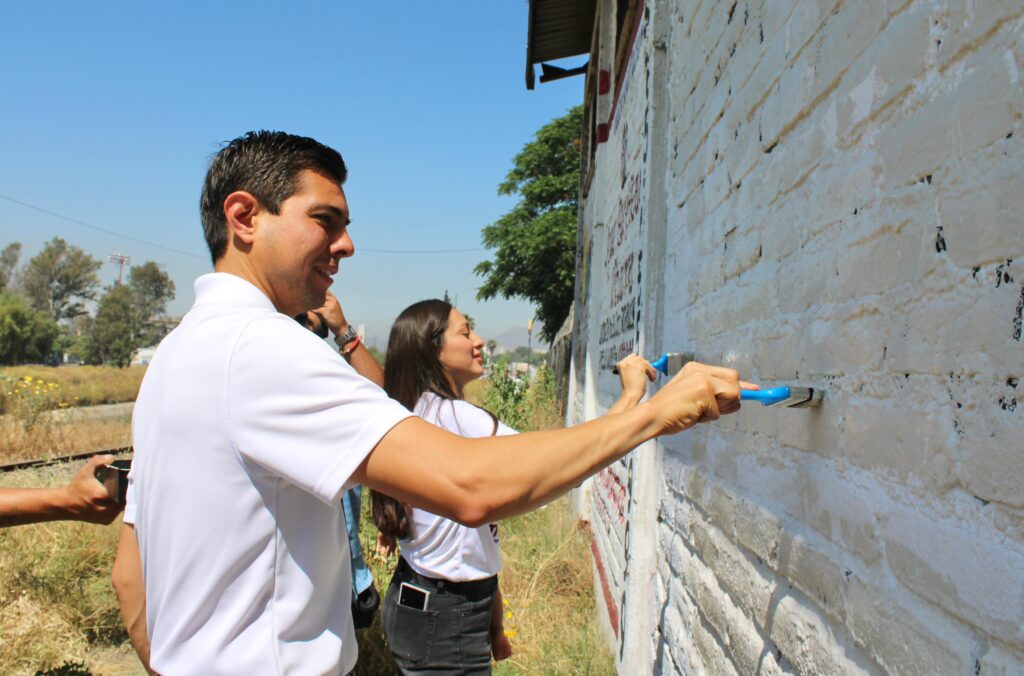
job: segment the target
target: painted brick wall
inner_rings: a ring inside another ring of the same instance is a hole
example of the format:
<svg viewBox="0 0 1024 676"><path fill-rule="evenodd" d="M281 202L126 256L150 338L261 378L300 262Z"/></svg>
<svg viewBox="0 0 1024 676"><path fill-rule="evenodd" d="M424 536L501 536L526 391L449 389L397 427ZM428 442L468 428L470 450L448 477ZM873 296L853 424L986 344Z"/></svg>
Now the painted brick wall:
<svg viewBox="0 0 1024 676"><path fill-rule="evenodd" d="M622 352L694 351L702 361L726 363L755 381L824 387L825 403L818 410L776 410L747 405L739 414L640 449L586 484L578 503L591 523L601 612L624 673L1024 673L1024 89L1024 4L1018 0L942 1L648 0L624 73L614 73L614 49L602 46L597 64L623 83L601 103L611 133L597 148L583 198L569 414L571 422L600 415L617 396L617 380L605 370ZM612 22L617 2L599 0L600 21Z"/></svg>

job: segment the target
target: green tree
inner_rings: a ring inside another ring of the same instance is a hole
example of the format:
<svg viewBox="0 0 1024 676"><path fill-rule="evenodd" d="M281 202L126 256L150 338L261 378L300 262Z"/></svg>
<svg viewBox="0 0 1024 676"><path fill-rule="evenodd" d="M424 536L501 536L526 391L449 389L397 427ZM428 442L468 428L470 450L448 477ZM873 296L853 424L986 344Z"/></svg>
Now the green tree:
<svg viewBox="0 0 1024 676"><path fill-rule="evenodd" d="M534 140L526 144L513 161L514 166L498 189L500 195L517 195L521 198L512 210L481 232L485 247L495 248L494 260L481 262L475 268L476 274L485 278L477 294L478 299L485 300L500 295L506 298L519 297L533 302L538 306L537 316L543 323L543 338L550 343L568 315L573 299L574 288L582 106L576 106L538 130Z"/></svg>
<svg viewBox="0 0 1024 676"><path fill-rule="evenodd" d="M136 313L132 289L126 285L114 285L107 288L99 300L95 316L85 323L82 351L87 362L93 364L108 364L124 368L129 365L134 354L140 345L139 340L140 321Z"/></svg>
<svg viewBox="0 0 1024 676"><path fill-rule="evenodd" d="M0 291L3 291L11 287L18 261L19 260L22 246L20 242L14 242L6 246L0 253Z"/></svg>
<svg viewBox="0 0 1024 676"><path fill-rule="evenodd" d="M135 318L139 325L135 329L139 347L154 344L163 338L170 329L170 323L164 319L167 303L175 298L175 285L167 273L155 262L151 261L133 267L129 274L128 287L130 288Z"/></svg>
<svg viewBox="0 0 1024 676"><path fill-rule="evenodd" d="M510 360L514 362L521 362L533 365L538 365L543 362L545 358L545 354L535 352L525 346L518 346L509 355Z"/></svg>
<svg viewBox="0 0 1024 676"><path fill-rule="evenodd" d="M50 357L59 332L57 324L43 313L29 307L23 299L3 291L0 295L0 363L11 365L29 362L44 362Z"/></svg>
<svg viewBox="0 0 1024 676"><path fill-rule="evenodd" d="M73 318L85 313L84 301L95 299L100 282L97 273L102 263L76 246L70 245L62 239L55 237L35 256L27 263L21 275L21 290L34 308L43 312L56 321Z"/></svg>

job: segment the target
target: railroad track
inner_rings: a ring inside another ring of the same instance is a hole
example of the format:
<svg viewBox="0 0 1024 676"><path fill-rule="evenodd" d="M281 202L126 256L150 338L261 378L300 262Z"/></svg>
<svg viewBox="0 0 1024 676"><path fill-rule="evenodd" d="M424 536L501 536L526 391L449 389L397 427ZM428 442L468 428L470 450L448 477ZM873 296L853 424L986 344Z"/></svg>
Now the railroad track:
<svg viewBox="0 0 1024 676"><path fill-rule="evenodd" d="M50 458L21 461L4 465L0 465L0 474L34 468L43 467L74 461L83 460L91 457L97 455L107 454L112 455L123 455L132 452L132 446L107 449L101 449Z"/></svg>

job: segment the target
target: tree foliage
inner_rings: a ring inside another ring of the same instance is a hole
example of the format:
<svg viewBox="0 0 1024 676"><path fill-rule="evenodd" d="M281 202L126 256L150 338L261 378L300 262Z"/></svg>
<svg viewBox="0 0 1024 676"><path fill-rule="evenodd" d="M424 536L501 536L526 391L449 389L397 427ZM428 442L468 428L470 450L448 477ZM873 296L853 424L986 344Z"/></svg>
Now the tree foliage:
<svg viewBox="0 0 1024 676"><path fill-rule="evenodd" d="M148 262L132 268L127 285L114 285L106 288L98 303L95 316L85 321L81 351L86 362L97 364L106 364L124 367L129 365L135 353L139 348L154 344L164 336L170 328L170 323L163 317L167 303L174 298L175 288L173 281L155 262Z"/></svg>
<svg viewBox="0 0 1024 676"><path fill-rule="evenodd" d="M14 242L6 246L0 253L0 291L4 291L12 286L14 275L21 252L22 246L20 242Z"/></svg>
<svg viewBox="0 0 1024 676"><path fill-rule="evenodd" d="M519 346L507 353L509 359L513 362L527 363L533 365L538 365L545 362L546 357L546 353L542 353L536 352L525 346Z"/></svg>
<svg viewBox="0 0 1024 676"><path fill-rule="evenodd" d="M131 290L132 303L138 324L137 330L139 346L151 345L160 341L169 330L168 323L163 320L167 305L175 296L175 286L169 275L155 262L151 261L133 267L129 274L128 286Z"/></svg>
<svg viewBox="0 0 1024 676"><path fill-rule="evenodd" d="M42 362L49 359L59 332L57 324L43 313L28 306L23 299L3 291L0 295L0 364L13 365L30 362Z"/></svg>
<svg viewBox="0 0 1024 676"><path fill-rule="evenodd" d="M83 250L55 237L15 275L21 251L21 243L12 243L0 250L0 363L9 364L48 360L54 352L67 352L88 362L127 366L138 348L155 344L173 327L173 320L166 317L167 304L175 297L175 286L169 275L156 263L151 261L132 268L126 285L114 285L104 290L93 318L86 313L85 301L96 299L99 285L98 271L102 263Z"/></svg>
<svg viewBox="0 0 1024 676"><path fill-rule="evenodd" d="M576 106L560 117L543 126L515 157L512 168L498 190L500 195L517 195L521 198L512 210L481 231L484 246L496 249L493 260L481 262L475 268L475 273L485 278L477 297L483 301L499 295L507 298L520 297L537 304L537 316L543 323L543 338L550 342L568 315L573 299L574 287L582 107Z"/></svg>
<svg viewBox="0 0 1024 676"><path fill-rule="evenodd" d="M123 367L128 366L136 350L139 346L137 333L139 324L130 287L123 285L114 285L107 288L99 300L95 317L85 323L84 357L87 362L93 364L107 364Z"/></svg>
<svg viewBox="0 0 1024 676"><path fill-rule="evenodd" d="M95 299L100 280L96 273L101 266L101 262L76 246L70 245L58 236L45 245L43 249L26 264L21 276L21 290L32 306L45 313L54 320L71 319L86 312L84 302Z"/></svg>

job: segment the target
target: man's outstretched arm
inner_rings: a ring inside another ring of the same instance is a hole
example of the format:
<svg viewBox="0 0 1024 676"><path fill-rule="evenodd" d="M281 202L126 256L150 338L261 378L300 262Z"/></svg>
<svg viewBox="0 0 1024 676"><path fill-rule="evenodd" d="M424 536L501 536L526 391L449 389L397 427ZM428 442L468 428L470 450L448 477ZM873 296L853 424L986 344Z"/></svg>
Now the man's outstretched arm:
<svg viewBox="0 0 1024 676"><path fill-rule="evenodd" d="M402 501L471 526L475 526L530 511L553 500L648 439L681 431L739 409L741 384L734 370L691 363L649 400L626 411L562 430L475 439L461 438L416 418L405 419L385 435L353 476L354 480Z"/></svg>
<svg viewBox="0 0 1024 676"><path fill-rule="evenodd" d="M146 622L146 601L141 559L133 525L122 524L117 554L112 574L112 582L119 601L120 611L133 646L147 672L154 673L149 669L150 647Z"/></svg>
<svg viewBox="0 0 1024 676"><path fill-rule="evenodd" d="M63 487L48 489L16 488L0 488L0 527L4 527L59 520L77 520L105 525L113 522L122 507L110 497L105 488L95 477L96 468L114 461L113 455L100 455L90 458L69 483Z"/></svg>

